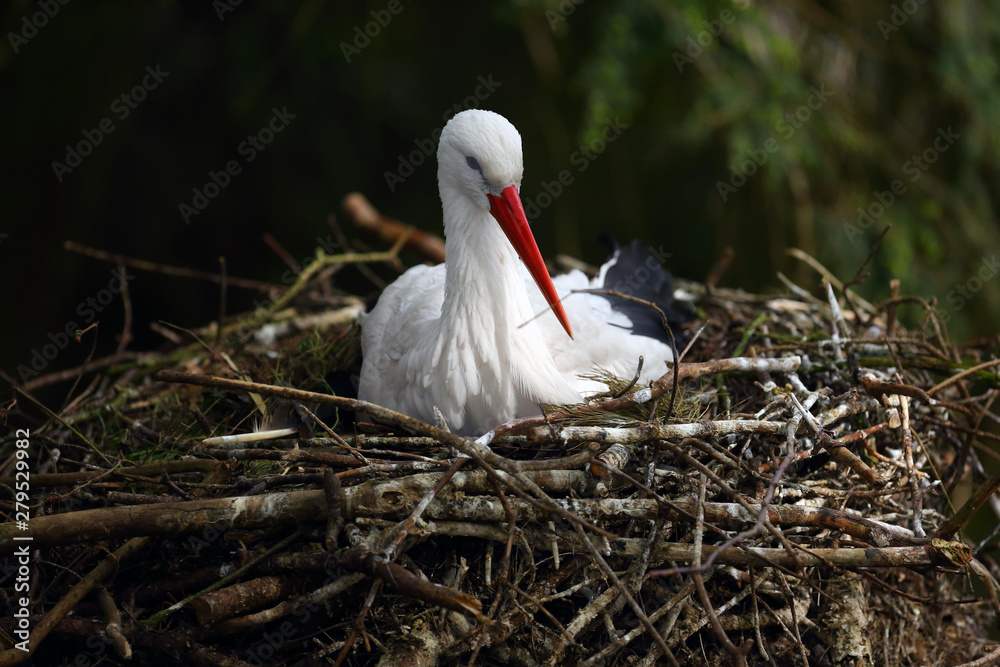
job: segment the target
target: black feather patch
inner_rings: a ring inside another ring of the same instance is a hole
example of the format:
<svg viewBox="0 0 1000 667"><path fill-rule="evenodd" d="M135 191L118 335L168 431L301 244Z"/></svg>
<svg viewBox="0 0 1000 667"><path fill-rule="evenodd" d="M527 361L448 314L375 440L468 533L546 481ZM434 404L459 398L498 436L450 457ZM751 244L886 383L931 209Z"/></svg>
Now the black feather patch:
<svg viewBox="0 0 1000 667"><path fill-rule="evenodd" d="M675 299L671 274L663 265L652 249L638 241L633 241L624 247L612 242L615 249L607 269L601 288L656 304L666 316L675 336L679 341L681 332L680 325L691 321L694 308L690 302ZM617 296L598 294L608 300L614 310L625 315L631 322L631 333L664 341L669 339L663 327L659 313L648 305Z"/></svg>

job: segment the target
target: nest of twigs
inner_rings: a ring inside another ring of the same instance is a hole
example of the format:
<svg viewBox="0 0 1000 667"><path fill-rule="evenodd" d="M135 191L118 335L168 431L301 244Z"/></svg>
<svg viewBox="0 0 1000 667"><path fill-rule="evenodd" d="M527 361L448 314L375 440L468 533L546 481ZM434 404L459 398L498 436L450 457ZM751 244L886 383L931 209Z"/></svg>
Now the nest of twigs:
<svg viewBox="0 0 1000 667"><path fill-rule="evenodd" d="M30 395L49 380L40 378L18 395L18 409L37 418L34 426L3 438L1 545L6 558L0 665L33 660L35 664L350 665L656 665L981 665L1000 657L992 642L998 607L993 534L977 543L962 535L971 516L992 498L1000 478L983 470L979 454L995 452L996 339L961 348L948 343L931 303L895 296L873 305L838 284L765 297L685 282L699 309L682 362L650 387L626 387L585 407L550 407L544 417L514 421L475 441L366 405L381 427L353 422L356 400L331 396L326 373L356 369L356 323L361 301L331 289L331 268L352 262L393 261L402 241L386 254L321 256L268 306L150 355L77 369L85 382L59 414L32 404ZM27 496L18 496L16 472L31 471ZM897 319L903 312L919 324L906 331ZM293 424L278 436L259 431Z"/></svg>

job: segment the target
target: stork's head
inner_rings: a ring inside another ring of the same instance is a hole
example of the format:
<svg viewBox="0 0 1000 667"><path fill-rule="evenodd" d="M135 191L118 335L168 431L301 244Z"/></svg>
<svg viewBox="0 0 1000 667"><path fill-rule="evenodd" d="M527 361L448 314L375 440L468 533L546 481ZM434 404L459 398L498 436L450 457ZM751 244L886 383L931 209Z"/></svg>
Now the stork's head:
<svg viewBox="0 0 1000 667"><path fill-rule="evenodd" d="M493 216L524 263L564 329L572 338L572 332L564 311L531 232L519 195L523 169L521 138L514 126L501 115L486 110L467 110L455 115L443 129L438 146L438 177L441 194L448 219L449 198L462 198ZM475 225L480 216L476 217L467 223Z"/></svg>
<svg viewBox="0 0 1000 667"><path fill-rule="evenodd" d="M456 114L447 124L441 134L438 150L438 176L440 181L462 190L471 199L487 210L492 207L487 195L499 197L505 188L513 185L517 190L520 186L523 170L521 138L514 126L502 116L490 111L474 109Z"/></svg>

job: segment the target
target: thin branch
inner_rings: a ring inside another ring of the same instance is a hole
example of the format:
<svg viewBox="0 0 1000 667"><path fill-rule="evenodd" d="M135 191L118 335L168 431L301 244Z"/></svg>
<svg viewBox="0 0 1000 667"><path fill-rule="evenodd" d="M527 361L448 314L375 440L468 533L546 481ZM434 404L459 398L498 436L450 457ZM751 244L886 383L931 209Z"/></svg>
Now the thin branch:
<svg viewBox="0 0 1000 667"><path fill-rule="evenodd" d="M64 242L64 249L108 262L148 271L181 277L209 281L222 284L223 280L223 275L182 267L178 267L150 261L133 258L119 254L96 249L68 240ZM283 286L271 283L229 276L225 280L233 286L265 292L280 290Z"/></svg>

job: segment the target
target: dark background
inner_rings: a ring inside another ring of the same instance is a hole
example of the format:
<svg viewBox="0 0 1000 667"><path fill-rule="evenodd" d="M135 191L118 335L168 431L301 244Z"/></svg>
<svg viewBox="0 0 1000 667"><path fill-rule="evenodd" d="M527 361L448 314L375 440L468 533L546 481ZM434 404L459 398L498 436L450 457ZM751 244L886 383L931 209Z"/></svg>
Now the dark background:
<svg viewBox="0 0 1000 667"><path fill-rule="evenodd" d="M0 236L0 368L8 384L70 321L85 325L86 301L111 286L113 265L64 250L66 240L137 258L215 272L224 256L230 275L282 284L289 266L261 239L268 232L299 262L313 254L346 192L361 190L383 213L438 233L441 226L434 160L430 158L392 189L384 177L487 82L496 89L476 105L503 113L523 134L525 163L522 197L532 201L566 168L575 180L532 221L544 256L565 252L598 264L605 254L595 239L600 229L665 248L674 273L701 281L728 245L737 253L721 284L755 290L781 287L776 270L818 294L819 277L784 252L793 245L809 252L845 280L854 275L885 223L894 225L859 291L872 301L886 298L890 278L900 278L903 293L938 299L955 339L997 334L1000 286L981 259L1000 251L996 220L1000 94L997 78L1000 16L988 3L767 2L503 0L464 3L374 2L178 2L121 3L45 0L6 2L0 11L0 145L2 149ZM133 349L150 349L164 340L148 326L159 319L185 328L205 325L219 314L219 290L211 283L132 270ZM234 158L242 169L188 225L178 209ZM242 141L266 127L276 107L296 116L251 163L238 151ZM114 351L124 318L118 296L98 314L97 357ZM106 118L115 126L61 182L52 168ZM614 120L627 128L581 172L572 155ZM844 230L898 178L907 187L870 227ZM142 83L148 68L168 73L124 119L119 97ZM70 344L46 365L45 372L72 367L85 359L91 339ZM960 136L921 171L912 162L947 130ZM230 288L227 312L250 310L260 292ZM339 274L342 288L365 295L378 289L354 271ZM718 183L732 181L734 169L754 172L723 201ZM900 316L918 325L920 309L904 308ZM958 285L978 288L962 297Z"/></svg>

